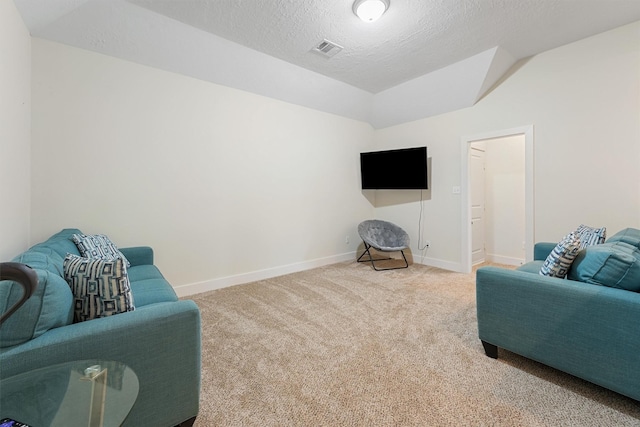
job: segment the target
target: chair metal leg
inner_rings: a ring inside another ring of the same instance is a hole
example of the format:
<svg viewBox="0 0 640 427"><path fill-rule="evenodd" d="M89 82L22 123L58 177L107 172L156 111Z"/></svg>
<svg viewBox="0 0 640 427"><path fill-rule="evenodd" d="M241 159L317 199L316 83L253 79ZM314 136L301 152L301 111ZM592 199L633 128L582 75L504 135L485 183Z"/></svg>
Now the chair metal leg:
<svg viewBox="0 0 640 427"><path fill-rule="evenodd" d="M365 246L365 250L360 256L357 260L357 262L367 262L371 259L371 255L369 251L369 247L366 242L363 242ZM369 259L363 260L361 260L362 258L366 253L369 257Z"/></svg>
<svg viewBox="0 0 640 427"><path fill-rule="evenodd" d="M367 243L363 241L363 242L365 246L365 250L358 259L357 261L360 262L372 262L372 264L374 260L372 255L369 249L373 247L367 244ZM390 260L392 258L377 258L376 261L386 260ZM362 259L362 258L365 254L368 255L369 259L360 260Z"/></svg>
<svg viewBox="0 0 640 427"><path fill-rule="evenodd" d="M382 271L399 269L403 269L408 267L408 262L405 255L403 250L400 251L404 260L405 265L400 267L384 268L376 268L375 261L391 260L391 257L387 258L380 258L374 259L370 251L371 245L369 245L365 242L363 242L365 246L365 251L360 256L356 262L371 262L373 268L377 271ZM370 258L362 260L362 258L366 254Z"/></svg>

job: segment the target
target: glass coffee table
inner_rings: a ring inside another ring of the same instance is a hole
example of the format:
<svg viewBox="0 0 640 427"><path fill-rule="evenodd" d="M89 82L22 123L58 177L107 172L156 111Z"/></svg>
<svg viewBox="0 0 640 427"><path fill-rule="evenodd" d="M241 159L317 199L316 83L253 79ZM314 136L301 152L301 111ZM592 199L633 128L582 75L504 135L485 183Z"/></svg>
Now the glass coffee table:
<svg viewBox="0 0 640 427"><path fill-rule="evenodd" d="M71 426L110 427L120 426L126 418L134 404L138 395L139 385L137 377L133 370L121 362L98 360L84 360L64 363L35 370L0 380L0 419L11 418L34 427L67 427Z"/></svg>

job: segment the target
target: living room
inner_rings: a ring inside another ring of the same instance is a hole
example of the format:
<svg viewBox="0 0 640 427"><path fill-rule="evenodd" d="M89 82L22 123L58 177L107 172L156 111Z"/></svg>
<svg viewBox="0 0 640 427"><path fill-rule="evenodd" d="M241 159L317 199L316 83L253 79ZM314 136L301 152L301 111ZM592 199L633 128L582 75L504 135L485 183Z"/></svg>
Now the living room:
<svg viewBox="0 0 640 427"><path fill-rule="evenodd" d="M531 125L535 133L535 241L558 239L577 222L606 225L611 231L638 224L640 207L634 163L639 159L637 22L531 57L473 107L375 130L369 123L330 114L41 39L31 38L14 6L9 2L2 27L12 32L2 39L11 65L3 82L5 124L3 182L12 184L3 191L12 208L4 211L1 253L5 259L67 225L108 235L122 247L143 243L152 245L167 277L183 294L309 267L353 257L359 242L355 227L363 219L377 217L403 224L416 246L418 240L419 194L409 203L392 204L368 199L359 187L358 153L369 150L427 145L431 160L431 199L424 204L423 238L431 242L423 262L457 269L461 263L461 198L450 190L461 185L461 137ZM602 206L615 205L616 210L592 209L594 196ZM95 189L108 183L107 194ZM100 179L90 179L100 170Z"/></svg>
<svg viewBox="0 0 640 427"><path fill-rule="evenodd" d="M64 228L76 227L88 233L105 233L121 247L148 245L154 248L157 265L181 297L357 258L360 243L356 225L367 218L382 218L402 225L411 237L414 262L459 271L464 271L462 239L463 202L451 189L462 186L463 138L528 127L533 128L533 238L529 246L538 241L556 241L580 223L606 227L612 233L627 227L640 228L640 52L640 22L630 23L521 60L472 106L378 128L366 120L332 113L32 36L12 0L0 2L0 42L3 67L0 73L1 172L4 206L0 218L0 257L4 261ZM419 230L420 194L405 191L399 196L366 193L360 189L359 152L427 145L430 159L430 198L423 203L424 226ZM427 252L418 249L419 237L431 243Z"/></svg>

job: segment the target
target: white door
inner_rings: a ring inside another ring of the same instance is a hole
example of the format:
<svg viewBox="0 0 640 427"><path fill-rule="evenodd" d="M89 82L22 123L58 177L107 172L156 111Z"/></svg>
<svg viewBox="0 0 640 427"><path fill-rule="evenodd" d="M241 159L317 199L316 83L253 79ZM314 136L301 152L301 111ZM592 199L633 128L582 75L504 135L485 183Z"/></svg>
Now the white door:
<svg viewBox="0 0 640 427"><path fill-rule="evenodd" d="M485 261L485 164L484 151L472 146L469 151L469 166L470 174L469 178L470 184L471 216L471 226L472 248L471 257L472 265L476 265Z"/></svg>

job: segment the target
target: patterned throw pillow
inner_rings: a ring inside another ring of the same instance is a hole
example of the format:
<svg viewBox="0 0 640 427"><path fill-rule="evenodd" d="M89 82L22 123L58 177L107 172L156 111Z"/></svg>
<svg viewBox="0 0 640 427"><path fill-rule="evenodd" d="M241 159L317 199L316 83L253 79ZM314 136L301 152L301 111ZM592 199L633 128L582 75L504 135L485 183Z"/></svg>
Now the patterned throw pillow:
<svg viewBox="0 0 640 427"><path fill-rule="evenodd" d="M565 277L573 261L580 250L580 239L575 232L571 232L560 241L546 259L541 268L539 274L542 275L561 278Z"/></svg>
<svg viewBox="0 0 640 427"><path fill-rule="evenodd" d="M78 248L79 251L82 256L88 258L111 260L118 258L122 258L125 262L127 267L130 267L130 263L122 253L118 249L116 245L105 235L100 234L96 235L73 234L71 238Z"/></svg>
<svg viewBox="0 0 640 427"><path fill-rule="evenodd" d="M581 224L575 232L580 239L581 243L580 249L584 249L588 246L599 244L603 244L606 239L606 227L599 228L595 228L591 227Z"/></svg>
<svg viewBox="0 0 640 427"><path fill-rule="evenodd" d="M74 296L74 322L79 322L135 310L134 303L126 268L123 259L105 260L80 257L69 253L63 262L64 276L71 289Z"/></svg>

